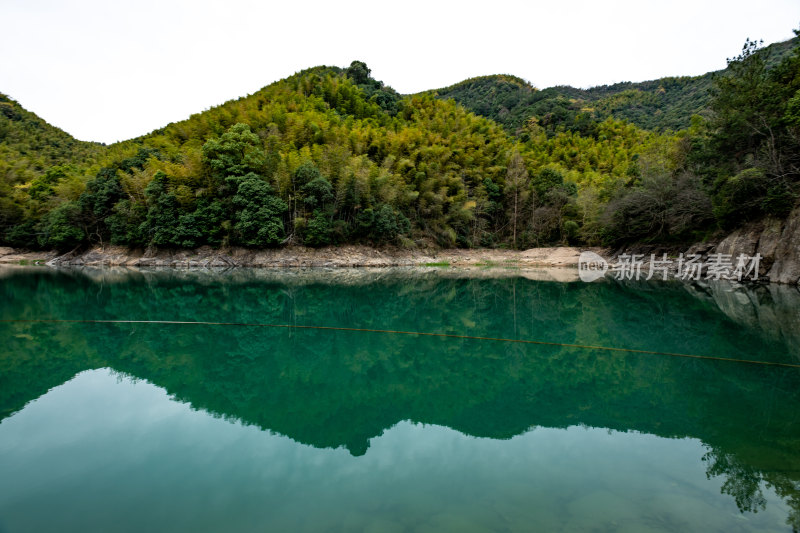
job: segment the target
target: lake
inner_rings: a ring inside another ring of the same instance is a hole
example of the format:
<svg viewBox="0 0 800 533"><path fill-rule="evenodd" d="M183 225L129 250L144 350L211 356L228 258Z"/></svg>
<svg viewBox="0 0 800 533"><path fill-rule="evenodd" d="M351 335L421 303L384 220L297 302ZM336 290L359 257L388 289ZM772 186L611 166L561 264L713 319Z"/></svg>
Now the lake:
<svg viewBox="0 0 800 533"><path fill-rule="evenodd" d="M800 297L797 288L773 285L743 286L722 282L555 282L513 270L392 269L382 270L199 270L51 269L30 267L0 269L0 532L139 531L511 532L516 531L791 531L800 527Z"/></svg>

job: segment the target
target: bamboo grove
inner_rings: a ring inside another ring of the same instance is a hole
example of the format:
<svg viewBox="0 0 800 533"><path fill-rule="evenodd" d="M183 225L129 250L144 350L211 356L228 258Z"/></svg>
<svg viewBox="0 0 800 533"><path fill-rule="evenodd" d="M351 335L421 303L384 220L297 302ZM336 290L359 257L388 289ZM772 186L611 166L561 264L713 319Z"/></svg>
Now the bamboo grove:
<svg viewBox="0 0 800 533"><path fill-rule="evenodd" d="M537 109L508 125L472 113L487 108L484 101L457 100L435 92L404 96L371 77L366 64L355 60L348 68L320 67L305 70L244 97L213 108L139 138L107 146L78 141L35 116L8 97L0 94L0 239L5 246L67 250L92 245L116 244L137 247L195 248L202 245L264 247L298 244L313 246L359 243L374 245L519 248L567 243L603 244L638 241L688 242L763 216L784 216L796 203L798 174L800 54L790 50L771 64L766 50L751 42L709 86L707 113L690 116L684 129L646 129L608 112L609 101L591 104L559 93ZM628 89L612 97L639 105ZM688 109L687 95L672 98ZM508 77L497 77L497 83L508 85Z"/></svg>

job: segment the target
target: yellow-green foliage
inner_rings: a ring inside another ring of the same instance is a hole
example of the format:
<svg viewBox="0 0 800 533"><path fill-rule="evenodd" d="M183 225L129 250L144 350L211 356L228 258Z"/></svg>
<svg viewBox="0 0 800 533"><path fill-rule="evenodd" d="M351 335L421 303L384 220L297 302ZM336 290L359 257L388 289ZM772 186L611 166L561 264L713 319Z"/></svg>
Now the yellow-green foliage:
<svg viewBox="0 0 800 533"><path fill-rule="evenodd" d="M240 184L213 174L202 148L239 124L246 124L256 140L248 150L256 150L261 163L250 170L270 185L263 194L273 194L281 201L273 206L280 213L286 241L301 242L313 230L309 242L383 241L401 235L449 246L474 246L510 243L522 246L564 240L563 223L569 219L590 227L616 189L633 183L643 171L642 161L672 169L679 163L678 137L659 135L613 119L593 124L590 135L561 130L549 135L533 121L523 143L508 135L497 123L469 112L454 102L423 95L401 97L372 78L358 85L342 68L317 67L299 73L248 96L233 100L138 138L74 156L83 163L56 176L46 196L31 194L31 187L48 165L33 171L14 167L21 159L15 155L0 162L0 172L10 177L1 182L6 242L51 246L41 234L50 210L64 203L80 203L80 209L62 210L60 221L66 224L63 213L80 213L72 223L84 227L86 238L135 245L155 244L181 246L235 243L238 217L232 198ZM333 200L318 204L296 176L302 166L310 164L332 188ZM513 152L521 153L527 173L515 186L514 228L509 226L509 191L506 187L507 164ZM546 191L534 192L537 175L547 168L555 171ZM207 239L202 236L209 224L224 229L217 238ZM148 194L148 186L159 171L165 178ZM158 224L183 228L171 236ZM82 184L94 184L81 196ZM0 151L13 149L0 143Z"/></svg>
<svg viewBox="0 0 800 533"><path fill-rule="evenodd" d="M531 169L552 168L562 173L566 179L575 183L581 188L590 187L610 192L635 180L647 166L655 166L670 171L674 170L681 162L680 143L681 135L660 134L640 129L629 123L609 118L597 124L595 136L583 136L576 132L562 131L550 138L535 124L530 127L530 140L524 144L523 156L527 158Z"/></svg>

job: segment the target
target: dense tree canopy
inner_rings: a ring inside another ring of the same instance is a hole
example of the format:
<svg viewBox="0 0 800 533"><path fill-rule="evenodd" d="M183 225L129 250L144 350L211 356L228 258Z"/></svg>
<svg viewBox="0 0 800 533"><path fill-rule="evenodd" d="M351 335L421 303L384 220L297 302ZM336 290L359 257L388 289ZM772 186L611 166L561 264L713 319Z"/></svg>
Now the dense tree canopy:
<svg viewBox="0 0 800 533"><path fill-rule="evenodd" d="M353 61L348 68L320 67L303 71L252 94L169 125L146 136L105 147L76 141L4 97L0 98L0 233L2 243L20 247L70 249L84 245L112 243L140 247L273 246L290 243L314 246L352 242L373 244L524 247L562 243L609 243L639 241L687 241L764 216L783 216L795 205L800 164L800 55L789 46L797 40L764 50L751 42L726 70L711 77L656 80L668 95L677 90L683 104L644 113L648 116L676 114L687 129L660 131L669 121L653 126L630 115L631 105L657 97L646 86L600 87L585 91L563 87L540 91L512 76L469 80L448 91L476 111L500 122L474 114L454 101L441 98L447 91L403 97L373 77L365 62ZM702 92L706 116L693 115L700 100L686 103Z"/></svg>
<svg viewBox="0 0 800 533"><path fill-rule="evenodd" d="M708 116L712 94L710 90L718 73L708 73L700 76L667 77L641 82L625 82L582 89L566 86L559 86L538 90L527 82L514 76L504 75L485 76L466 80L455 85L433 91L438 98L454 100L477 114L490 118L501 124L511 133L522 133L526 124L532 117L552 135L560 128L585 133L588 126L609 117L630 122L641 128L656 131L676 131L688 128L694 114ZM767 67L774 67L791 54L799 40L792 40L771 45L765 58Z"/></svg>

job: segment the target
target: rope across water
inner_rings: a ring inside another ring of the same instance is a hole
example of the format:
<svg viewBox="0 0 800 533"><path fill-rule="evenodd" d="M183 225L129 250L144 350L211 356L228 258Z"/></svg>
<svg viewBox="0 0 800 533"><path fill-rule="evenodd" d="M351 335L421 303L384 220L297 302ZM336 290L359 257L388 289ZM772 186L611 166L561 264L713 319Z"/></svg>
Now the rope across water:
<svg viewBox="0 0 800 533"><path fill-rule="evenodd" d="M574 348L649 355L656 355L695 359L729 362L788 368L800 368L800 364L752 360L705 355L689 354L613 347L521 339L515 339L443 333L344 327L305 325L237 322L189 321L165 320L125 320L103 319L2 319L0 323L53 323L76 324L140 324L228 326L297 329L359 332L419 336L488 341Z"/></svg>

